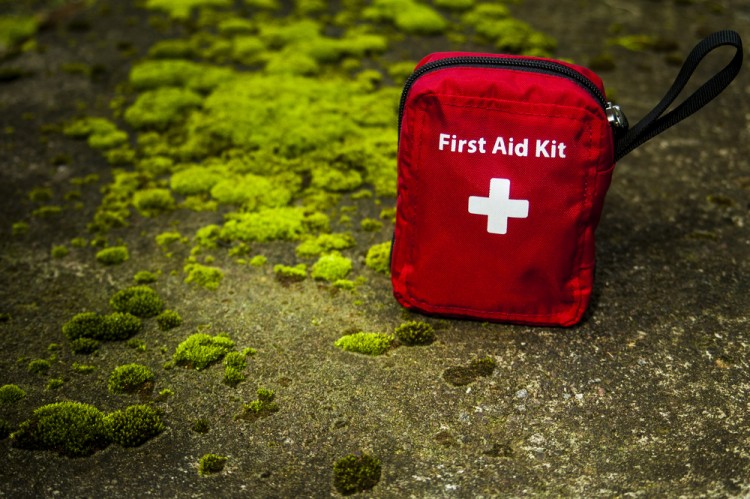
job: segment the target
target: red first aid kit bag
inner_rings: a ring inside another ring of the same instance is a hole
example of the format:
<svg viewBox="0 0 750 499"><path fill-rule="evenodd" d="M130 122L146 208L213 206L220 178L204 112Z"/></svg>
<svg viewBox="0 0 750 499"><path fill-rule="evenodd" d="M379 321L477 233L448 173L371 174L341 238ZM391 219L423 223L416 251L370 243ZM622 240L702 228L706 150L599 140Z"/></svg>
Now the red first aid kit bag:
<svg viewBox="0 0 750 499"><path fill-rule="evenodd" d="M398 191L396 223L391 258L391 274L395 297L405 307L432 314L526 324L570 326L580 321L588 305L592 289L595 264L594 234L616 161L636 147L698 110L722 91L738 73L742 62L742 43L737 32L726 30L709 36L695 47L663 101L631 129L619 107L608 102L601 79L588 69L565 62L535 57L455 52L431 54L422 60L404 86L399 111ZM737 49L731 62L673 110L664 113L687 83L700 61L711 51L726 44Z"/></svg>

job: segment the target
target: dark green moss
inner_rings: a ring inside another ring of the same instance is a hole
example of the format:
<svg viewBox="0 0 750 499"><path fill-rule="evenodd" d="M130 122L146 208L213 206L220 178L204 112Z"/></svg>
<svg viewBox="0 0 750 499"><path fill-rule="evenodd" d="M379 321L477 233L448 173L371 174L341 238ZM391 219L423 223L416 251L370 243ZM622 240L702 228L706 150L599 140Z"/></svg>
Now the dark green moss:
<svg viewBox="0 0 750 499"><path fill-rule="evenodd" d="M64 245L56 245L52 247L51 252L51 256L54 258L58 259L63 258L69 254L70 250Z"/></svg>
<svg viewBox="0 0 750 499"><path fill-rule="evenodd" d="M14 431L14 427L10 422L4 419L0 418L0 441L5 439Z"/></svg>
<svg viewBox="0 0 750 499"><path fill-rule="evenodd" d="M110 300L110 304L116 311L129 313L135 316L146 318L158 315L164 309L164 303L158 295L153 289L146 286L134 286L117 292Z"/></svg>
<svg viewBox="0 0 750 499"><path fill-rule="evenodd" d="M200 459L198 471L200 475L207 475L221 472L223 469L228 459L227 457L214 454L206 454Z"/></svg>
<svg viewBox="0 0 750 499"><path fill-rule="evenodd" d="M258 388L257 393L258 399L243 405L241 412L235 415L235 420L242 420L252 422L262 418L267 417L279 411L279 408L275 401L275 392L265 388Z"/></svg>
<svg viewBox="0 0 750 499"><path fill-rule="evenodd" d="M435 338L434 328L430 325L424 322L418 321L409 321L398 326L395 331L395 335L401 343L408 345L426 345L432 343Z"/></svg>
<svg viewBox="0 0 750 499"><path fill-rule="evenodd" d="M127 364L115 368L111 374L108 381L108 388L110 392L115 393L149 392L153 388L154 374L148 367L137 364Z"/></svg>
<svg viewBox="0 0 750 499"><path fill-rule="evenodd" d="M64 384L64 380L61 378L51 378L50 380L49 378L46 388L48 390L55 390L61 388Z"/></svg>
<svg viewBox="0 0 750 499"><path fill-rule="evenodd" d="M209 422L206 418L202 418L195 421L191 427L192 431L202 434L208 433L210 426Z"/></svg>
<svg viewBox="0 0 750 499"><path fill-rule="evenodd" d="M81 364L77 362L74 362L71 367L74 372L82 374L89 374L96 370L96 366L92 365Z"/></svg>
<svg viewBox="0 0 750 499"><path fill-rule="evenodd" d="M73 353L78 354L87 355L92 353L98 349L100 345L100 342L96 340L91 338L82 337L71 341L70 346Z"/></svg>
<svg viewBox="0 0 750 499"><path fill-rule="evenodd" d="M12 404L19 401L23 399L26 395L25 391L18 386L14 384L7 384L0 387L0 404Z"/></svg>
<svg viewBox="0 0 750 499"><path fill-rule="evenodd" d="M162 432L165 428L160 411L148 405L134 405L122 410L114 412L105 416L104 421L111 441L125 447L134 447L139 446Z"/></svg>
<svg viewBox="0 0 750 499"><path fill-rule="evenodd" d="M50 370L51 364L48 360L44 359L35 359L30 361L27 367L28 372L35 374L44 375Z"/></svg>
<svg viewBox="0 0 750 499"><path fill-rule="evenodd" d="M372 489L379 482L381 475L381 463L378 458L365 454L357 455L351 454L337 460L334 464L333 469L333 480L335 488L343 495L348 495Z"/></svg>
<svg viewBox="0 0 750 499"><path fill-rule="evenodd" d="M182 318L178 312L171 310L165 310L155 318L160 330L165 331L179 327L182 323Z"/></svg>
<svg viewBox="0 0 750 499"><path fill-rule="evenodd" d="M234 349L234 342L226 336L220 335L213 336L203 333L197 333L190 336L184 341L178 345L173 356L173 361L178 365L199 370L204 369L210 365L220 360L228 353Z"/></svg>
<svg viewBox="0 0 750 499"><path fill-rule="evenodd" d="M147 346L145 342L143 340L136 338L132 338L125 343L128 347L141 352L145 352L147 350Z"/></svg>
<svg viewBox="0 0 750 499"><path fill-rule="evenodd" d="M86 456L106 447L109 442L103 415L97 408L90 405L76 402L59 402L41 407L34 411L33 417L22 423L16 432L11 435L11 444L17 448L36 450L50 450L62 455L72 457L79 457Z"/></svg>

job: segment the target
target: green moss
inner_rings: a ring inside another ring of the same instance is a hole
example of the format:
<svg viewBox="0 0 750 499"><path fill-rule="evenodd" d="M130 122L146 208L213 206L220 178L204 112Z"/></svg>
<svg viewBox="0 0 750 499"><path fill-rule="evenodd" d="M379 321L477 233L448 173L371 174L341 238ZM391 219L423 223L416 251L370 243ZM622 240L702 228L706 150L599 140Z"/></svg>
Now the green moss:
<svg viewBox="0 0 750 499"><path fill-rule="evenodd" d="M389 274L390 270L390 264L391 242L385 242L372 246L368 251L365 261L366 266L378 272L385 274Z"/></svg>
<svg viewBox="0 0 750 499"><path fill-rule="evenodd" d="M292 193L282 186L276 185L271 179L252 174L248 174L238 178L228 178L215 184L211 190L211 196L219 202L225 204L241 204L246 211L253 211L262 207L272 208L285 206L292 199Z"/></svg>
<svg viewBox="0 0 750 499"><path fill-rule="evenodd" d="M244 381L245 377L243 372L246 367L246 354L239 352L228 352L224 358L225 371L224 380L225 383L231 386L235 386L242 381Z"/></svg>
<svg viewBox="0 0 750 499"><path fill-rule="evenodd" d="M145 352L147 350L147 346L145 342L143 340L136 338L132 338L126 342L126 346L130 348L141 352Z"/></svg>
<svg viewBox="0 0 750 499"><path fill-rule="evenodd" d="M369 232L375 232L381 230L383 226L382 222L378 220L370 218L366 218L361 221L360 226L362 230Z"/></svg>
<svg viewBox="0 0 750 499"><path fill-rule="evenodd" d="M381 333L371 333L361 332L358 333L346 335L338 339L333 345L345 351L375 356L384 354L392 345L394 336Z"/></svg>
<svg viewBox="0 0 750 499"><path fill-rule="evenodd" d="M179 232L175 231L168 231L155 236L155 240L157 244L162 247L168 246L176 242L183 242L183 236Z"/></svg>
<svg viewBox="0 0 750 499"><path fill-rule="evenodd" d="M84 248L88 247L89 244L87 239L82 237L75 237L77 238L72 238L70 241L71 246L78 248Z"/></svg>
<svg viewBox="0 0 750 499"><path fill-rule="evenodd" d="M353 290L356 286L354 282L350 280L342 279L338 279L340 280L337 280L332 283L333 287L340 289L347 290Z"/></svg>
<svg viewBox="0 0 750 499"><path fill-rule="evenodd" d="M222 471L228 459L227 457L215 454L205 454L199 461L198 471L201 476L219 473Z"/></svg>
<svg viewBox="0 0 750 499"><path fill-rule="evenodd" d="M365 9L363 14L366 19L383 22L393 23L399 30L409 34L428 35L436 35L444 32L448 25L444 18L437 12L429 6L410 0L374 0L371 6Z"/></svg>
<svg viewBox="0 0 750 499"><path fill-rule="evenodd" d="M234 3L230 0L147 0L145 4L146 8L154 10L158 10L166 13L172 18L176 20L185 20L189 19L194 9L205 7L211 7L220 8L229 7Z"/></svg>
<svg viewBox="0 0 750 499"><path fill-rule="evenodd" d="M91 312L85 312L75 316L62 327L62 331L67 338L72 341L83 338L96 340L109 341L124 340L138 333L143 328L139 318L129 313L118 312L107 315L101 315ZM89 353L99 345L89 342L78 342L75 348L81 348L75 353Z"/></svg>
<svg viewBox="0 0 750 499"><path fill-rule="evenodd" d="M317 280L324 280L329 282L333 282L344 278L352 271L352 262L349 258L342 256L339 252L335 251L328 254L321 256L311 269L311 276Z"/></svg>
<svg viewBox="0 0 750 499"><path fill-rule="evenodd" d="M165 331L179 327L182 323L182 318L178 312L171 310L165 310L155 318L160 330Z"/></svg>
<svg viewBox="0 0 750 499"><path fill-rule="evenodd" d="M279 411L279 407L275 401L275 392L269 389L260 387L257 391L257 399L247 404L243 404L242 411L233 417L236 420L255 421L262 418L267 417Z"/></svg>
<svg viewBox="0 0 750 499"><path fill-rule="evenodd" d="M192 431L202 434L208 433L210 426L209 422L206 418L202 418L195 421L191 427Z"/></svg>
<svg viewBox="0 0 750 499"><path fill-rule="evenodd" d="M152 217L164 212L173 210L175 207L175 201L168 189L153 188L140 190L135 193L133 197L133 204L138 211L143 215L148 217Z"/></svg>
<svg viewBox="0 0 750 499"><path fill-rule="evenodd" d="M120 366L114 369L109 378L108 383L108 388L111 393L131 393L141 391L149 391L153 388L154 374L148 367L134 363Z"/></svg>
<svg viewBox="0 0 750 499"><path fill-rule="evenodd" d="M38 28L38 23L36 17L32 16L2 15L0 18L0 52L5 52L16 47L27 39L33 37Z"/></svg>
<svg viewBox="0 0 750 499"><path fill-rule="evenodd" d="M257 267L261 267L267 263L268 259L263 255L257 255L250 259L249 264L252 266Z"/></svg>
<svg viewBox="0 0 750 499"><path fill-rule="evenodd" d="M67 246L63 245L57 245L52 247L51 252L51 256L54 258L63 258L68 255L70 251Z"/></svg>
<svg viewBox="0 0 750 499"><path fill-rule="evenodd" d="M381 475L381 461L377 458L367 454L355 455L351 454L337 460L334 464L333 469L333 479L335 488L343 495L348 495L369 490L373 488L379 482Z"/></svg>
<svg viewBox="0 0 750 499"><path fill-rule="evenodd" d="M245 4L258 9L269 10L277 10L280 8L280 4L278 0L244 0Z"/></svg>
<svg viewBox="0 0 750 499"><path fill-rule="evenodd" d="M307 277L307 265L303 264L299 264L293 267L278 264L273 267L274 274L278 280L285 283L298 282L305 280Z"/></svg>
<svg viewBox="0 0 750 499"><path fill-rule="evenodd" d="M361 186L363 182L362 174L355 170L343 170L331 168L327 165L316 168L312 171L312 184L316 187L336 192L344 192L351 191Z"/></svg>
<svg viewBox="0 0 750 499"><path fill-rule="evenodd" d="M641 52L649 50L658 51L667 51L674 50L679 47L675 42L666 40L652 35L644 34L638 34L634 35L629 35L613 38L607 41L610 46L618 46L634 52Z"/></svg>
<svg viewBox="0 0 750 499"><path fill-rule="evenodd" d="M163 59L161 60L148 60L134 66L130 74L130 82L136 88L142 90L156 89L163 87L178 87L196 92L209 91L233 77L234 71L228 68L199 63L181 59Z"/></svg>
<svg viewBox="0 0 750 499"><path fill-rule="evenodd" d="M190 57L195 56L193 46L189 40L181 39L170 39L166 40L162 40L157 42L149 48L148 55L149 57L159 59L172 59L186 57Z"/></svg>
<svg viewBox="0 0 750 499"><path fill-rule="evenodd" d="M432 343L435 338L435 332L433 327L425 322L417 321L409 321L398 326L395 331L395 335L401 343L408 345L424 345Z"/></svg>
<svg viewBox="0 0 750 499"><path fill-rule="evenodd" d="M34 359L29 362L27 366L27 370L29 373L41 375L47 374L51 366L50 360L42 359Z"/></svg>
<svg viewBox="0 0 750 499"><path fill-rule="evenodd" d="M136 284L140 284L140 285L153 283L157 281L159 277L155 273L148 271L143 270L136 273L133 278Z"/></svg>
<svg viewBox="0 0 750 499"><path fill-rule="evenodd" d="M92 353L98 349L100 345L100 341L90 338L84 337L80 337L75 339L71 341L70 346L73 353L78 354L87 355Z"/></svg>
<svg viewBox="0 0 750 499"><path fill-rule="evenodd" d="M474 6L474 0L433 0L433 2L437 7L444 8L450 10L461 11L469 9Z"/></svg>
<svg viewBox="0 0 750 499"><path fill-rule="evenodd" d="M0 387L0 404L12 404L19 401L23 399L26 395L25 391L18 386L14 384L7 384Z"/></svg>
<svg viewBox="0 0 750 499"><path fill-rule="evenodd" d="M228 353L234 349L234 342L228 337L221 335L211 336L204 333L198 333L190 336L184 341L178 345L173 356L173 361L178 365L187 367L192 369L201 370L220 360Z"/></svg>
<svg viewBox="0 0 750 499"><path fill-rule="evenodd" d="M60 378L50 378L48 381L46 388L48 390L55 390L61 388L64 384L64 380Z"/></svg>
<svg viewBox="0 0 750 499"><path fill-rule="evenodd" d="M55 205L46 205L38 208L32 211L32 216L43 218L51 218L60 216L62 213L62 207Z"/></svg>
<svg viewBox="0 0 750 499"><path fill-rule="evenodd" d="M199 228L194 238L194 239L202 248L218 248L218 242L221 236L221 227L213 224Z"/></svg>
<svg viewBox="0 0 750 499"><path fill-rule="evenodd" d="M556 42L553 38L533 29L530 25L517 19L511 18L508 9L504 5L488 4L480 4L461 18L464 23L474 28L477 34L485 40L494 44L497 50L512 53L522 53L528 55L548 56L556 48Z"/></svg>
<svg viewBox="0 0 750 499"><path fill-rule="evenodd" d="M232 41L232 58L237 62L248 65L252 65L261 63L267 58L265 42L257 36L247 35L235 36Z"/></svg>
<svg viewBox="0 0 750 499"><path fill-rule="evenodd" d="M316 237L307 239L297 246L296 251L297 255L301 257L309 257L318 256L325 252L348 249L355 246L356 242L351 234L346 233L340 234L322 234Z"/></svg>
<svg viewBox="0 0 750 499"><path fill-rule="evenodd" d="M52 200L53 196L53 192L51 188L47 187L35 187L29 191L28 196L29 200L33 202L47 202Z"/></svg>
<svg viewBox="0 0 750 499"><path fill-rule="evenodd" d="M16 432L11 435L11 444L16 447L27 449L50 450L62 455L72 457L80 457L89 455L100 449L105 448L109 443L103 414L96 408L90 405L76 402L59 402L38 408L30 419L22 423Z"/></svg>
<svg viewBox="0 0 750 499"><path fill-rule="evenodd" d="M70 368L75 372L81 374L89 374L96 370L96 366L92 365L81 364L75 361Z"/></svg>
<svg viewBox="0 0 750 499"><path fill-rule="evenodd" d="M117 292L110 300L110 306L117 311L131 314L137 317L147 318L158 315L164 307L164 303L155 291L149 287L145 286L133 286Z"/></svg>
<svg viewBox="0 0 750 499"><path fill-rule="evenodd" d="M123 263L129 259L129 254L126 246L115 246L113 247L105 248L96 253L96 257L97 261L105 265L115 265Z"/></svg>
<svg viewBox="0 0 750 499"><path fill-rule="evenodd" d="M164 87L141 93L132 106L125 111L124 118L133 127L139 129L151 128L156 129L163 129L180 119L188 110L198 107L202 104L203 99L199 94L187 89L172 87Z"/></svg>
<svg viewBox="0 0 750 499"><path fill-rule="evenodd" d="M118 411L111 413L104 417L104 423L111 441L125 447L137 447L161 433L165 428L159 410L147 405L134 405Z"/></svg>
<svg viewBox="0 0 750 499"><path fill-rule="evenodd" d="M25 222L16 222L12 224L12 236L18 236L22 235L27 234L30 228L29 224Z"/></svg>
<svg viewBox="0 0 750 499"><path fill-rule="evenodd" d="M219 286L224 276L224 272L220 268L208 266L197 263L190 263L184 266L183 270L187 275L184 281L186 283L194 283L211 290L216 290Z"/></svg>
<svg viewBox="0 0 750 499"><path fill-rule="evenodd" d="M228 215L229 219L224 225L221 232L221 237L230 240L239 240L248 242L255 241L262 242L274 240L297 240L304 232L304 225L305 217L304 212L301 208L293 207L284 207L280 208L265 208L256 213L237 213Z"/></svg>
<svg viewBox="0 0 750 499"><path fill-rule="evenodd" d="M64 134L72 137L81 138L88 138L88 143L90 147L97 149L109 150L122 145L128 141L128 134L117 127L114 123L107 119L94 117L85 117L74 121L66 125L63 130Z"/></svg>
<svg viewBox="0 0 750 499"><path fill-rule="evenodd" d="M219 171L214 171L204 167L194 166L173 174L170 180L170 188L181 195L192 195L210 192L212 188L224 178L225 174Z"/></svg>

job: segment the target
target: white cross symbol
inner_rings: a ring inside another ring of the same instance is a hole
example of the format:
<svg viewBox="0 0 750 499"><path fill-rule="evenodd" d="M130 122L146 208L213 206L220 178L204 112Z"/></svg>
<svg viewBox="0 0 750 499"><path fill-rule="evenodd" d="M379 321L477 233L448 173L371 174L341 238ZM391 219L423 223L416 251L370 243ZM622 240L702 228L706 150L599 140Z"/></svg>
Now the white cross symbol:
<svg viewBox="0 0 750 499"><path fill-rule="evenodd" d="M488 216L487 225L487 229L488 233L497 234L506 234L508 218L527 218L529 209L529 200L510 200L510 179L491 178L489 197L469 196L468 213Z"/></svg>

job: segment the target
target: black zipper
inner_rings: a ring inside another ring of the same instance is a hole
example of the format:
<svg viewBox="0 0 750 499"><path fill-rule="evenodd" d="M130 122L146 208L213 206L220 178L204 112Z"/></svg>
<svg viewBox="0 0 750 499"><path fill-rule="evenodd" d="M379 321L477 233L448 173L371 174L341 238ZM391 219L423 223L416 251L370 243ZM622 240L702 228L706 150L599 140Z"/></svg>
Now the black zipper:
<svg viewBox="0 0 750 499"><path fill-rule="evenodd" d="M420 76L435 70L457 66L511 68L517 68L535 72L549 73L567 78L577 83L586 90L599 102L603 109L607 108L608 104L605 97L599 88L588 78L574 69L554 61L531 59L500 57L470 56L460 56L441 59L427 63L415 70L405 83L400 102L398 117L398 128L400 132L405 104L411 87Z"/></svg>

